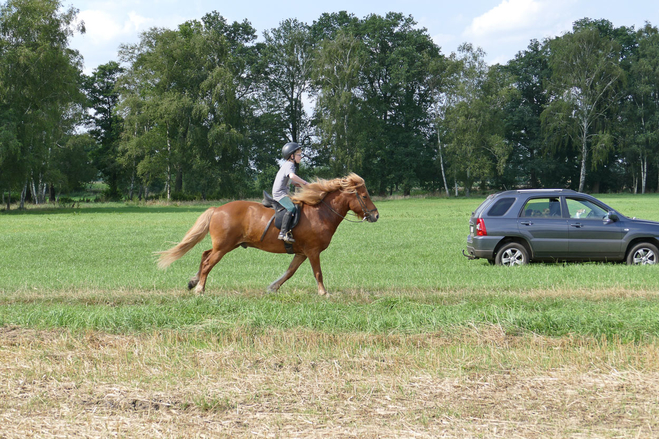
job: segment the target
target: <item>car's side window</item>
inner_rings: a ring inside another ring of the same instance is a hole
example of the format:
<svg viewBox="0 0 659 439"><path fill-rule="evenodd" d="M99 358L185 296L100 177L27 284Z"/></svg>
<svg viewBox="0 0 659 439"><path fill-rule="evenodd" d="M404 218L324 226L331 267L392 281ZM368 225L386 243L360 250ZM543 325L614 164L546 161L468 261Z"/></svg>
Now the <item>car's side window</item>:
<svg viewBox="0 0 659 439"><path fill-rule="evenodd" d="M589 219L602 219L607 215L607 211L588 200L583 199L567 198L566 202L570 218Z"/></svg>
<svg viewBox="0 0 659 439"><path fill-rule="evenodd" d="M515 202L515 198L504 198L496 201L494 205L490 208L488 212L488 216L504 216Z"/></svg>
<svg viewBox="0 0 659 439"><path fill-rule="evenodd" d="M559 218L562 216L560 200L556 197L538 198L531 199L527 202L522 211L520 217Z"/></svg>

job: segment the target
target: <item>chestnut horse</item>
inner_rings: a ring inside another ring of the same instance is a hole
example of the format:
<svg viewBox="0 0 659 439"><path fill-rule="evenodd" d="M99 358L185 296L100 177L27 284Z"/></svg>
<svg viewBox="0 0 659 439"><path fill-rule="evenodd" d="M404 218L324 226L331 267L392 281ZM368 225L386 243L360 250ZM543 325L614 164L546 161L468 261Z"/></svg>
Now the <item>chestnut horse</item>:
<svg viewBox="0 0 659 439"><path fill-rule="evenodd" d="M356 174L352 173L346 177L329 180L318 180L305 186L291 198L300 205L300 217L298 225L293 230L295 241L293 245L294 258L285 273L268 287L267 292L276 292L286 280L292 277L301 264L308 258L317 282L319 295L326 295L320 263L320 253L329 246L331 239L337 228L348 212L352 211L363 220L374 222L378 220L379 214L369 195L363 179ZM212 248L203 253L199 270L189 283L188 288L200 293L204 292L208 274L224 255L240 246L251 247L274 253L286 253L283 241L277 239L278 231L275 227L270 227L264 235L268 223L275 211L256 202L242 201L234 201L216 208L210 208L201 215L179 244L168 250L160 252L159 267L165 268L181 257L198 243L210 232L212 241Z"/></svg>

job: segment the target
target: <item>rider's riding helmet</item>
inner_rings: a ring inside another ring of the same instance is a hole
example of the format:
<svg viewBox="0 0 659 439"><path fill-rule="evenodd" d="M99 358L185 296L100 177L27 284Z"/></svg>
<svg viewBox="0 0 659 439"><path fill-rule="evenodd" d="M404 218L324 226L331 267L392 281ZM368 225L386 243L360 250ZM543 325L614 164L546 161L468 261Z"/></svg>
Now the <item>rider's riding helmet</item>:
<svg viewBox="0 0 659 439"><path fill-rule="evenodd" d="M282 149L282 155L283 159L288 160L293 153L302 148L298 143L294 142L289 142L284 145Z"/></svg>

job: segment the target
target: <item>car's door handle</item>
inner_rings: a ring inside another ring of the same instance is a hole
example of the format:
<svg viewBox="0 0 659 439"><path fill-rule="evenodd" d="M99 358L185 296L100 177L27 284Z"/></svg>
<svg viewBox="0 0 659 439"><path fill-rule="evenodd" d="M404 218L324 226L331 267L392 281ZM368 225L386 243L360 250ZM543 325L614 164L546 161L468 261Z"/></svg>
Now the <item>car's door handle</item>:
<svg viewBox="0 0 659 439"><path fill-rule="evenodd" d="M584 227L582 223L573 223L572 225L571 223L571 227L580 228Z"/></svg>
<svg viewBox="0 0 659 439"><path fill-rule="evenodd" d="M531 221L522 221L520 224L528 226L532 225L534 223Z"/></svg>

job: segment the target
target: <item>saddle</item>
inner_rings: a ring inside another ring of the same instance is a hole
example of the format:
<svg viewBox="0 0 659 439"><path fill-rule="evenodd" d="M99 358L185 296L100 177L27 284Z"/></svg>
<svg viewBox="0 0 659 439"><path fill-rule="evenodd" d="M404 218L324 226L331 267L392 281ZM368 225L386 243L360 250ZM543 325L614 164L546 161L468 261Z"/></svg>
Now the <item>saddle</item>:
<svg viewBox="0 0 659 439"><path fill-rule="evenodd" d="M264 197L262 203L265 207L273 208L276 211L267 224L261 238L262 242L273 221L276 228L280 231L283 217L287 210L269 194L264 190L263 195ZM300 218L300 207L296 204L291 220L290 226L290 230L293 230L298 223ZM291 244L284 242L287 253L292 254L294 253Z"/></svg>
<svg viewBox="0 0 659 439"><path fill-rule="evenodd" d="M263 194L264 198L262 203L265 207L269 207L275 209L274 224L277 229L281 229L281 225L284 214L287 210L269 194L264 191ZM290 229L292 230L299 222L299 206L295 204L295 210L291 219ZM268 224L268 226L272 223L272 218ZM265 228L267 232L268 227Z"/></svg>

